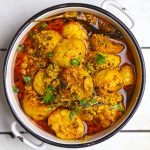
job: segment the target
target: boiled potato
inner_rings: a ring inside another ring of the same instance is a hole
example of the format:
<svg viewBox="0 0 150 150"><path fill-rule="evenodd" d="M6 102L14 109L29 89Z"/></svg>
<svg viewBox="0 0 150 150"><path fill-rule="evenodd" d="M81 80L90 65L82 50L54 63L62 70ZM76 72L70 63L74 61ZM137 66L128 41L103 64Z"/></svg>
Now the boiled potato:
<svg viewBox="0 0 150 150"><path fill-rule="evenodd" d="M77 22L70 22L66 24L65 24L62 31L62 34L64 38L79 38L85 40L87 39L87 34L86 30L81 26L83 25L81 25Z"/></svg>
<svg viewBox="0 0 150 150"><path fill-rule="evenodd" d="M128 65L124 65L123 67L122 65L120 72L123 78L124 82L124 86L126 86L133 85L135 80L135 79L134 75L135 77L134 71L132 66Z"/></svg>
<svg viewBox="0 0 150 150"><path fill-rule="evenodd" d="M84 98L85 98L89 99L93 94L94 91L93 86L93 82L91 77L85 70L78 68L70 68L66 69L62 74L61 81L62 84L64 84L66 85L62 88L61 89L65 95L68 99L77 100L75 99L82 100Z"/></svg>
<svg viewBox="0 0 150 150"><path fill-rule="evenodd" d="M99 127L99 125L102 126L104 128L106 128L112 125L122 114L121 112L120 112L116 109L112 108L110 109L108 105L101 105L103 106L98 106L98 112L100 112L95 115L97 116L94 116L94 120L95 119L98 121L96 122Z"/></svg>
<svg viewBox="0 0 150 150"><path fill-rule="evenodd" d="M124 48L125 47L121 44L117 42L113 41L106 37L100 34L93 34L91 39L92 45L94 49L94 50L99 51L103 53L111 53L116 54L121 52Z"/></svg>
<svg viewBox="0 0 150 150"><path fill-rule="evenodd" d="M82 40L75 38L71 38L69 39L64 39L61 43L57 45L53 53L52 61L60 66L67 67L73 66L77 66L81 64L79 63L82 62L84 58L86 50L86 48L85 44Z"/></svg>
<svg viewBox="0 0 150 150"><path fill-rule="evenodd" d="M23 109L26 114L30 117L35 120L42 120L48 117L49 115L54 109L49 110L48 107L48 105L43 104L41 100L39 100L35 97L31 96L25 96L22 103Z"/></svg>
<svg viewBox="0 0 150 150"><path fill-rule="evenodd" d="M42 30L42 31L36 34L34 40L35 38L35 46L39 46L36 48L43 50L44 53L48 53L53 51L56 45L62 40L62 37L57 31L53 30Z"/></svg>
<svg viewBox="0 0 150 150"><path fill-rule="evenodd" d="M123 80L122 75L118 72L120 71L115 70L107 69L105 70L103 70L96 73L93 80L94 82L94 87L95 85L97 92L100 94L101 93L114 92L119 90L119 88L120 90L123 84Z"/></svg>
<svg viewBox="0 0 150 150"><path fill-rule="evenodd" d="M70 112L72 111L65 109L59 109L55 111L49 116L48 121L48 125L51 126L51 127L55 132L57 136L58 137L62 139L70 140L73 139L77 139L83 136L84 132L84 126L82 121L79 117L75 115L71 120L70 117Z"/></svg>
<svg viewBox="0 0 150 150"><path fill-rule="evenodd" d="M121 60L120 56L119 56L112 54L105 54L95 51L89 51L88 54L88 60L87 58L88 62L87 63L91 62L96 70L109 69L107 68L112 69L117 68L121 62Z"/></svg>
<svg viewBox="0 0 150 150"><path fill-rule="evenodd" d="M106 63L102 64L98 65L100 64L96 65L98 66L98 68L104 69L108 68L113 69L117 67L118 67L121 62L121 60L120 56L115 55L111 54L106 54L104 55L106 58Z"/></svg>
<svg viewBox="0 0 150 150"><path fill-rule="evenodd" d="M41 95L44 95L45 91L45 82L44 84L45 71L46 70L43 69L39 70L37 74L35 76L33 82L33 86L36 92Z"/></svg>

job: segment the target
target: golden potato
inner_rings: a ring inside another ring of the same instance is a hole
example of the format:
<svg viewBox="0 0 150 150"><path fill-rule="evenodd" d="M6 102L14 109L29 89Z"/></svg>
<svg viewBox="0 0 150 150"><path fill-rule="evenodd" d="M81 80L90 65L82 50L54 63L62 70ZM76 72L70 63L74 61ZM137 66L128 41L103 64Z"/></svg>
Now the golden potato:
<svg viewBox="0 0 150 150"><path fill-rule="evenodd" d="M69 39L64 39L61 43L57 45L53 53L52 61L60 66L66 67L75 66L73 65L77 66L80 65L80 64L83 60L85 55L86 49L85 43L80 39L75 38L71 38Z"/></svg>
<svg viewBox="0 0 150 150"><path fill-rule="evenodd" d="M107 106L109 105L102 105L104 106L99 106L99 113L94 116L94 120L95 119L98 121L96 122L99 127L99 125L102 126L104 128L106 128L112 125L122 114L122 113L118 111L119 110L113 108L111 109Z"/></svg>
<svg viewBox="0 0 150 150"><path fill-rule="evenodd" d="M36 48L39 49L43 51L44 53L48 53L53 51L55 47L62 39L62 37L57 31L53 30L42 30L42 31L36 34L35 37L35 46L39 46Z"/></svg>
<svg viewBox="0 0 150 150"><path fill-rule="evenodd" d="M119 90L119 88L120 90L123 84L123 80L122 75L118 72L120 71L107 69L105 70L103 70L96 73L93 79L94 83L94 87L95 85L97 92L100 94L101 93L114 92Z"/></svg>
<svg viewBox="0 0 150 150"><path fill-rule="evenodd" d="M124 85L125 86L133 85L135 80L135 76L133 67L129 65L125 65L121 67L120 72L123 78L124 82L123 81Z"/></svg>
<svg viewBox="0 0 150 150"><path fill-rule="evenodd" d="M48 121L48 125L51 126L51 127L55 132L57 136L58 137L62 139L70 140L73 139L77 139L83 136L84 132L84 126L82 121L79 117L75 115L71 120L70 117L70 112L72 111L65 109L59 109L55 111L49 116Z"/></svg>
<svg viewBox="0 0 150 150"><path fill-rule="evenodd" d="M94 50L99 51L103 53L111 53L116 54L121 52L124 48L125 47L121 44L117 42L111 40L105 36L104 36L100 34L93 34L91 39L92 45L94 49Z"/></svg>
<svg viewBox="0 0 150 150"><path fill-rule="evenodd" d="M119 65L121 61L121 60L120 56L115 55L111 54L106 54L104 55L106 58L106 63L102 64L98 64L97 67L101 69L107 69L108 68L113 69L119 66Z"/></svg>
<svg viewBox="0 0 150 150"><path fill-rule="evenodd" d="M41 100L39 100L35 97L31 96L25 96L22 103L23 109L26 114L30 117L35 120L42 120L48 117L49 115L54 109L49 110L48 107L48 105L43 104Z"/></svg>
<svg viewBox="0 0 150 150"><path fill-rule="evenodd" d="M35 76L33 82L33 86L36 92L41 95L44 95L45 91L45 84L44 80L45 76L45 71L46 70L42 69L40 70L39 70L37 74Z"/></svg>
<svg viewBox="0 0 150 150"><path fill-rule="evenodd" d="M61 89L67 98L71 100L76 100L76 99L80 100L85 98L89 99L93 94L94 90L93 88L93 84L91 76L84 70L79 68L70 68L66 69L62 74L61 81L62 84L65 84L63 88L61 88Z"/></svg>
<svg viewBox="0 0 150 150"><path fill-rule="evenodd" d="M85 40L87 39L87 34L86 30L82 27L82 25L77 22L70 22L66 24L65 24L62 31L62 34L64 38L79 38Z"/></svg>
<svg viewBox="0 0 150 150"><path fill-rule="evenodd" d="M93 65L96 71L97 70L107 69L110 68L108 69L113 69L118 67L121 61L121 60L120 56L119 56L112 54L105 54L95 51L89 51L88 54L88 60L87 58L88 62L86 63L93 63Z"/></svg>

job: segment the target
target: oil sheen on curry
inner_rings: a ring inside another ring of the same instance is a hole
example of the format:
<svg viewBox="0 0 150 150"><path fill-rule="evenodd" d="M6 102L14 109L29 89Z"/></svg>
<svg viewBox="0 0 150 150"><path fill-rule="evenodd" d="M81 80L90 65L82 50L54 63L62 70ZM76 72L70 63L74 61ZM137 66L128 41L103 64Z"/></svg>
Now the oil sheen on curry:
<svg viewBox="0 0 150 150"><path fill-rule="evenodd" d="M121 117L126 110L133 90L136 76L134 61L130 50L123 36L117 28L109 22L101 18L82 12L68 12L43 20L39 20L37 24L31 29L21 42L16 51L17 56L15 61L14 74L14 82L13 91L16 93L20 103L24 112L37 126L59 138L66 140L75 140L84 139L102 131L111 126Z"/></svg>

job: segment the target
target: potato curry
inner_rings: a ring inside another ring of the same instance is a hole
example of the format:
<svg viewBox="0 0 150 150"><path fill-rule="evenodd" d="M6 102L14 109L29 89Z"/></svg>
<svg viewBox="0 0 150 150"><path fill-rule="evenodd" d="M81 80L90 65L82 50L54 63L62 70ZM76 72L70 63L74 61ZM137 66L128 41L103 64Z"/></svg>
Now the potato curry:
<svg viewBox="0 0 150 150"><path fill-rule="evenodd" d="M83 137L92 135L102 131L111 126L121 117L126 110L134 85L136 79L136 75L134 65L134 61L131 53L123 36L117 28L108 21L90 14L79 12L67 12L49 19L39 21L28 33L21 42L16 51L17 54L15 62L14 73L14 82L13 91L16 93L23 110L28 117L38 126L44 130L62 139L69 140L83 139Z"/></svg>

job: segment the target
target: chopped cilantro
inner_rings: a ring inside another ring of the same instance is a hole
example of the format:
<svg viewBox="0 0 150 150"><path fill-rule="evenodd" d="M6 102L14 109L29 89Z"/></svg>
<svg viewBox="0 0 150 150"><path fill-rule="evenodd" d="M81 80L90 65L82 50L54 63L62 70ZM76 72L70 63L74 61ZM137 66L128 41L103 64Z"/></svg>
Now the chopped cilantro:
<svg viewBox="0 0 150 150"><path fill-rule="evenodd" d="M76 112L75 111L71 111L69 115L70 120L72 120L76 114Z"/></svg>
<svg viewBox="0 0 150 150"><path fill-rule="evenodd" d="M89 102L93 104L97 102L95 99L91 99Z"/></svg>
<svg viewBox="0 0 150 150"><path fill-rule="evenodd" d="M14 93L18 93L19 91L19 89L15 86L12 87Z"/></svg>
<svg viewBox="0 0 150 150"><path fill-rule="evenodd" d="M25 48L26 47L22 44L18 44L20 45L18 46L17 51L23 51Z"/></svg>
<svg viewBox="0 0 150 150"><path fill-rule="evenodd" d="M113 108L116 109L121 112L124 112L124 109L121 105L117 103L117 104L114 105Z"/></svg>
<svg viewBox="0 0 150 150"><path fill-rule="evenodd" d="M99 53L97 53L96 60L98 64L101 64L106 63L106 59L105 56Z"/></svg>
<svg viewBox="0 0 150 150"><path fill-rule="evenodd" d="M75 66L79 66L81 61L80 60L79 58L75 58L71 60L70 63L71 65Z"/></svg>
<svg viewBox="0 0 150 150"><path fill-rule="evenodd" d="M27 76L23 76L25 75L22 76L25 83L30 83L31 79L31 77Z"/></svg>
<svg viewBox="0 0 150 150"><path fill-rule="evenodd" d="M76 107L70 112L69 116L70 120L72 120L76 114L77 115L79 112L79 108Z"/></svg>
<svg viewBox="0 0 150 150"><path fill-rule="evenodd" d="M89 105L88 101L86 99L82 99L80 102L80 105L84 108L88 107L86 106Z"/></svg>
<svg viewBox="0 0 150 150"><path fill-rule="evenodd" d="M43 102L46 103L50 102L54 102L55 98L53 94L51 93L46 93L44 97L43 98Z"/></svg>
<svg viewBox="0 0 150 150"><path fill-rule="evenodd" d="M47 92L51 91L55 91L55 88L51 86L48 86L47 88Z"/></svg>
<svg viewBox="0 0 150 150"><path fill-rule="evenodd" d="M86 99L82 99L80 102L80 106L81 104L82 106L86 104L87 102L87 100Z"/></svg>
<svg viewBox="0 0 150 150"><path fill-rule="evenodd" d="M45 29L48 25L46 22L42 22L40 26L41 26L41 29Z"/></svg>
<svg viewBox="0 0 150 150"><path fill-rule="evenodd" d="M48 58L52 58L53 54L54 53L51 52L47 53Z"/></svg>

